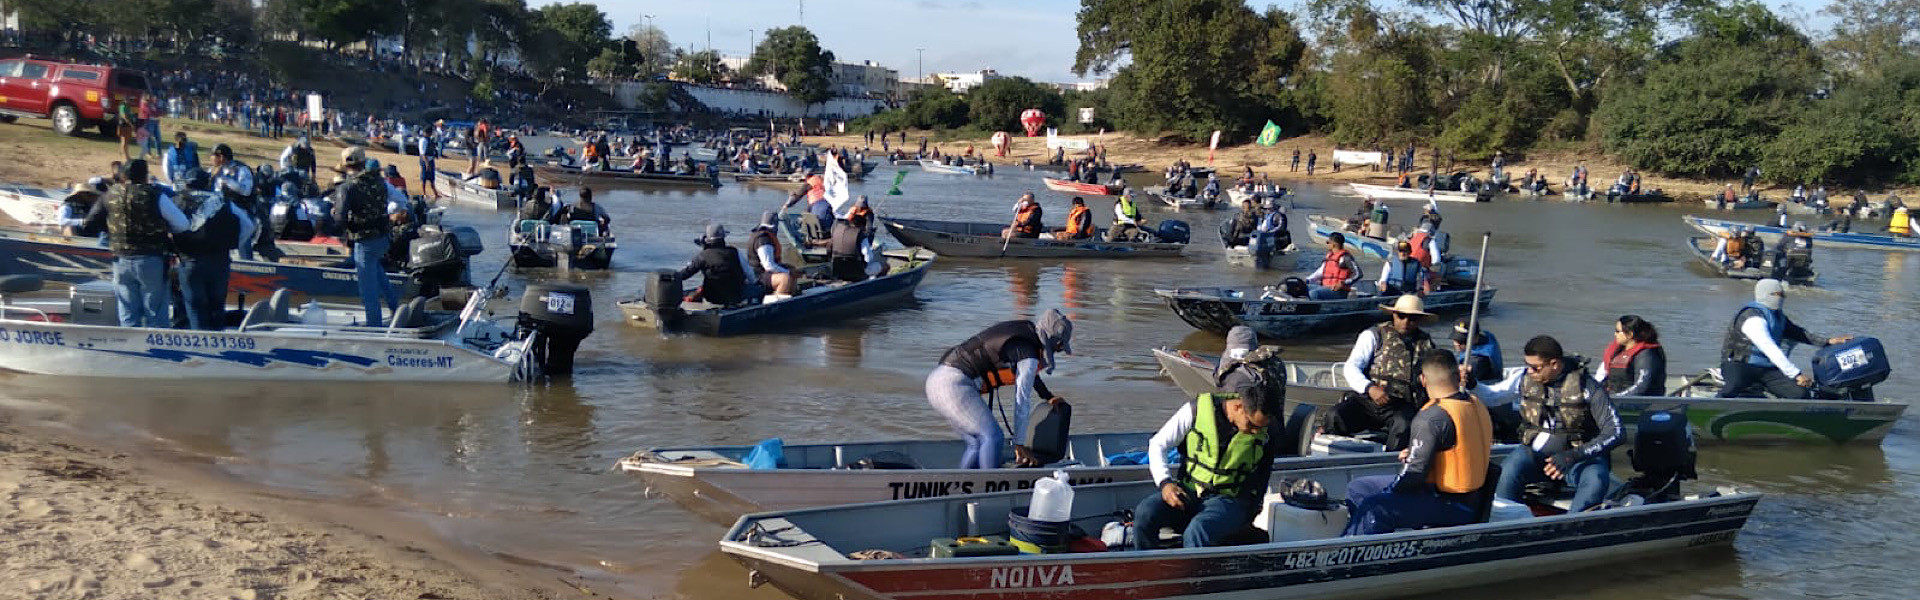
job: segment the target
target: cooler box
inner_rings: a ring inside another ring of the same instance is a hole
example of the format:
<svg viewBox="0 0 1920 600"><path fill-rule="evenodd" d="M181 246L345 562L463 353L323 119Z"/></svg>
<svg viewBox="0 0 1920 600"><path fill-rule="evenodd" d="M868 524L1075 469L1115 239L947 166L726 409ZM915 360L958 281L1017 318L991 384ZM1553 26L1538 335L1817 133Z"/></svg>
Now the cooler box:
<svg viewBox="0 0 1920 600"><path fill-rule="evenodd" d="M117 304L114 285L107 281L91 281L74 285L71 290L68 322L73 324L115 326L120 324L117 315Z"/></svg>
<svg viewBox="0 0 1920 600"><path fill-rule="evenodd" d="M1329 510L1315 510L1298 507L1285 503L1279 493L1269 493L1266 497L1263 510L1255 519L1254 523L1268 532L1270 542L1278 543L1311 540L1338 538L1349 523L1349 513L1344 503L1335 503Z"/></svg>
<svg viewBox="0 0 1920 600"><path fill-rule="evenodd" d="M1318 434L1312 438L1310 456L1322 456L1347 454L1383 452L1386 448L1384 444L1353 437L1328 434Z"/></svg>
<svg viewBox="0 0 1920 600"><path fill-rule="evenodd" d="M1829 345L1817 351L1812 360L1812 375L1819 386L1830 388L1851 388L1876 384L1885 380L1890 374L1890 364L1881 343L1874 337L1859 337L1840 344Z"/></svg>

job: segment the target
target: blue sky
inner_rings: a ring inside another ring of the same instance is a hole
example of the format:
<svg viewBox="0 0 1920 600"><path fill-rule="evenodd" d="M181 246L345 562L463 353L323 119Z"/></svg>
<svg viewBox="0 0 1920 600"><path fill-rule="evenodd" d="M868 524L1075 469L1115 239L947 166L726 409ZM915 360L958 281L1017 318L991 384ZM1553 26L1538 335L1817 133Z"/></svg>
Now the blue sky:
<svg viewBox="0 0 1920 600"><path fill-rule="evenodd" d="M1079 0L703 0L599 0L595 3L610 16L617 36L652 14L652 24L662 29L675 46L705 47L710 31L712 47L728 55L744 55L750 49L750 32L757 40L767 29L804 24L843 62L870 60L897 70L904 79L919 75L918 48L924 48L925 72L972 71L987 68L1040 81L1077 81L1070 71L1077 44L1074 33ZM1764 0L1779 13L1817 39L1826 34L1832 22L1817 15L1825 0ZM1272 4L1300 14L1303 0L1251 1L1257 9ZM553 0L532 0L532 5L553 4Z"/></svg>

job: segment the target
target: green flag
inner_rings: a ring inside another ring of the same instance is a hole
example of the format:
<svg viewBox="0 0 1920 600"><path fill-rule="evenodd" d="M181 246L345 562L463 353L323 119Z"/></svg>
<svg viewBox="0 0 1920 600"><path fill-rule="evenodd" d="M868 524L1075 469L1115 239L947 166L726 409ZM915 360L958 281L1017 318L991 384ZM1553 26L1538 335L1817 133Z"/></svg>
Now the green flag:
<svg viewBox="0 0 1920 600"><path fill-rule="evenodd" d="M1256 140L1258 145L1271 147L1277 143L1281 132L1280 128L1269 119Z"/></svg>
<svg viewBox="0 0 1920 600"><path fill-rule="evenodd" d="M899 187L906 177L908 172L909 171L903 169L897 172L892 188L887 193L890 195L902 195L902 192Z"/></svg>

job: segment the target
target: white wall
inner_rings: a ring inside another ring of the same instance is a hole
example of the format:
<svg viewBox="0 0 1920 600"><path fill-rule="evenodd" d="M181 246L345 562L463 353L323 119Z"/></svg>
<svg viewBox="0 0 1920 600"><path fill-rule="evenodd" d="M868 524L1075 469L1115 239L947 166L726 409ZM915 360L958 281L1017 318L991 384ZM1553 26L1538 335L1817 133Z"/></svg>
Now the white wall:
<svg viewBox="0 0 1920 600"><path fill-rule="evenodd" d="M769 116L782 118L837 116L848 119L873 114L876 108L884 105L880 100L852 98L834 98L822 104L809 107L788 95L761 91L717 88L688 85L682 87L710 109L722 112L741 112L758 115L764 110ZM642 82L626 82L615 85L610 94L625 108L636 109L636 101Z"/></svg>

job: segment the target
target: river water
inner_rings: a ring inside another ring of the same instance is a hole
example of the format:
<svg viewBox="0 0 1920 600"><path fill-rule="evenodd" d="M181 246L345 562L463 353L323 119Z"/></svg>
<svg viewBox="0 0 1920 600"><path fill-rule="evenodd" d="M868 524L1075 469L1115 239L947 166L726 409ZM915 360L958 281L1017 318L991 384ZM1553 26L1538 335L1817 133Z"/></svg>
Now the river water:
<svg viewBox="0 0 1920 600"><path fill-rule="evenodd" d="M922 378L945 349L995 321L1061 308L1076 321L1075 357L1065 358L1049 386L1075 402L1079 431L1155 429L1184 398L1158 371L1148 350L1162 344L1215 353L1224 340L1181 323L1151 292L1157 286L1274 284L1279 277L1226 266L1211 232L1230 212L1186 213L1197 240L1182 259L1131 262L940 260L910 304L844 322L782 334L723 339L667 336L621 324L615 301L639 294L643 272L682 265L697 250L691 241L711 219L727 223L737 244L761 213L781 203L784 192L728 184L717 192L601 192L621 244L613 272L574 278L591 286L599 329L583 344L572 382L531 387L227 384L5 377L0 399L55 405L66 421L103 436L148 441L208 457L242 479L417 517L457 541L518 560L575 569L591 587L644 597L784 597L770 587L748 592L745 571L718 553L715 542L724 531L659 498L647 498L639 481L609 469L635 449L659 445L746 444L778 435L790 443L949 436L922 397ZM1920 447L1911 413L1880 447L1706 447L1700 456L1703 480L1745 486L1769 493L1735 547L1486 588L1473 593L1488 598L1907 598L1899 564L1914 565L1906 550L1920 542ZM1709 366L1730 316L1751 297L1751 284L1707 277L1681 246L1691 231L1677 217L1699 207L1499 201L1443 207L1456 254L1476 253L1480 231L1493 231L1486 280L1500 291L1485 326L1504 339L1511 365L1528 336L1554 334L1572 351L1596 356L1622 313L1640 314L1658 325L1676 373ZM1786 309L1817 333L1875 335L1888 342L1896 367L1909 367L1919 305L1920 256L1823 249L1815 260L1823 289L1792 292ZM1008 169L991 179L911 173L900 196L884 195L892 176L856 186L887 216L1003 221L1020 192L1034 191L1056 225L1066 213L1066 196L1044 190L1038 173ZM478 260L474 276L484 280L502 263L507 215L456 208L448 221L480 227L491 246ZM1307 212L1351 213L1359 200L1306 183L1299 187L1294 236L1304 244ZM1333 360L1344 356L1353 338L1348 334L1288 341L1290 360ZM1907 400L1920 392L1920 378L1908 369L1879 387L1881 396ZM1418 204L1394 203L1396 222L1411 221ZM1097 219L1107 219L1110 202L1094 201ZM510 273L505 279L518 289L528 276Z"/></svg>

